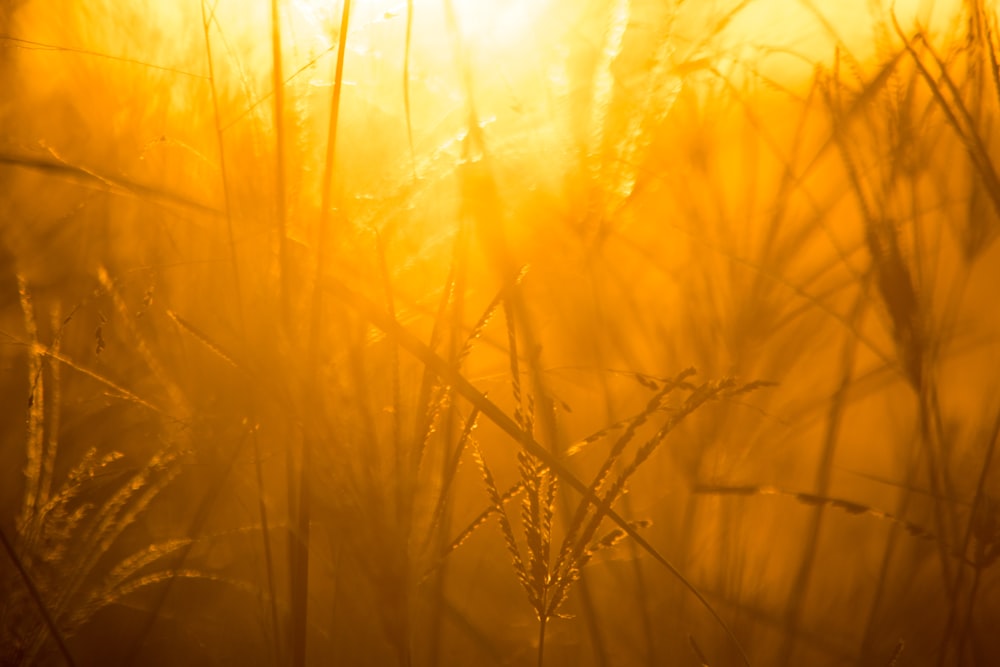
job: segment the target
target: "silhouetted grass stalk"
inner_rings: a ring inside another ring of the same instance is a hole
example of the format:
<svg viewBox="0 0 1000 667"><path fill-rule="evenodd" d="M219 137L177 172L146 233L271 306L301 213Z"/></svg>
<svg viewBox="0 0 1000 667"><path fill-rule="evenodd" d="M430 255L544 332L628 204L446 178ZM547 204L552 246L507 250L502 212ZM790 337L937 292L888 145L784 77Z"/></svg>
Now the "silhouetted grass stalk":
<svg viewBox="0 0 1000 667"><path fill-rule="evenodd" d="M574 474L561 459L554 456L530 435L519 428L516 422L477 389L449 364L364 297L336 277L327 276L324 285L342 301L391 338L402 348L421 362L510 437L528 454L538 459L555 473L560 480L578 491L586 502L593 506L596 518L606 517L666 569L699 600L738 650L744 663L750 665L749 659L725 621L699 590L604 499L600 497ZM704 384L659 432L638 451L633 461L619 476L616 484L608 493L612 499L623 490L624 483L649 456L672 426L710 397L717 394L725 385L714 387Z"/></svg>
<svg viewBox="0 0 1000 667"><path fill-rule="evenodd" d="M214 13L208 14L204 0L201 3L202 25L213 108L214 125L226 224L226 230L241 343L243 348L241 354L243 359L249 359L249 348L247 336L243 287L232 210L232 199L230 178L219 104L219 94L216 80L210 28L215 21ZM251 394L246 399L248 412L251 420L255 479L257 485L258 507L262 528L262 545L264 554L268 596L270 600L270 623L273 639L273 658L277 663L281 661L282 634L280 624L269 518L265 499L266 497L262 466L262 455L256 426L257 416L255 400Z"/></svg>
<svg viewBox="0 0 1000 667"><path fill-rule="evenodd" d="M63 636L55 622L34 582L21 561L4 531L0 527L0 541L7 555L15 567L22 582L29 593L51 636L55 642L66 664L72 667L76 664Z"/></svg>
<svg viewBox="0 0 1000 667"><path fill-rule="evenodd" d="M326 269L329 256L331 216L336 170L336 153L347 38L349 33L350 0L345 0L343 5L334 75L334 85L330 103L329 124L321 189L321 204L316 252L316 262L308 339L306 381L303 390L303 399L317 404L304 418L308 420L303 433L299 461L297 516L295 523L298 539L293 552L293 571L299 570L298 578L293 580L293 609L297 609L298 619L295 625L293 665L305 665L306 656L310 513L311 497L310 480L314 449L319 446L322 408L320 402L321 393L320 374L322 365L320 355L325 303L323 291L320 287L322 275Z"/></svg>

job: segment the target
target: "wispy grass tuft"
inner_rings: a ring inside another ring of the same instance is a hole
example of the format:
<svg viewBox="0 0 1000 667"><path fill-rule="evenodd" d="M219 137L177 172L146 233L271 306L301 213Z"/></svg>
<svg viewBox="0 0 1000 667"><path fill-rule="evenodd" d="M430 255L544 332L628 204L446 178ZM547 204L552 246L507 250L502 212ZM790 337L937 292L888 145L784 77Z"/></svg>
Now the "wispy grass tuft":
<svg viewBox="0 0 1000 667"><path fill-rule="evenodd" d="M57 18L41 0L0 4L0 203L0 394L12 418L0 421L0 662L7 664L282 663L642 666L673 660L703 665L994 664L1000 645L989 631L1000 556L995 459L998 424L991 371L1000 353L995 292L1000 206L996 127L1000 104L997 7L985 0L921 3L547 1L318 3L313 0L67 3Z"/></svg>

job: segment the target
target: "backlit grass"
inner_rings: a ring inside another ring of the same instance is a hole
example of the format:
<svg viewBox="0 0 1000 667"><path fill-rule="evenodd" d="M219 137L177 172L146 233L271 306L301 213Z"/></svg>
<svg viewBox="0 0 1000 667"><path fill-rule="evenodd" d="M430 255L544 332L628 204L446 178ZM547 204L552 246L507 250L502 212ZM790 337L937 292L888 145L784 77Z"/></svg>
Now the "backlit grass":
<svg viewBox="0 0 1000 667"><path fill-rule="evenodd" d="M523 0L68 2L58 12L41 0L17 0L0 8L0 392L5 404L0 451L0 664L801 665L993 665L1000 657L997 560L1000 555L1000 489L993 457L1000 428L997 280L1000 195L995 131L1000 99L996 8L992 2L707 2Z"/></svg>

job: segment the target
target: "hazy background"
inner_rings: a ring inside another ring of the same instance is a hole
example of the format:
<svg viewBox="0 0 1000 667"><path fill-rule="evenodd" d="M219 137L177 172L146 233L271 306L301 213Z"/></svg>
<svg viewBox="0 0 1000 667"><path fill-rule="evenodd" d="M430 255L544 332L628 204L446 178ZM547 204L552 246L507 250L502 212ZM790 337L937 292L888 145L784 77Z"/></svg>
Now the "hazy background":
<svg viewBox="0 0 1000 667"><path fill-rule="evenodd" d="M679 423L634 474L614 507L705 596L756 665L988 665L998 660L998 479L992 459L998 430L998 232L996 12L992 2L842 2L464 1L352 2L342 77L335 74L343 5L299 0L277 3L281 31L274 34L270 2L47 2L18 0L0 6L0 421L0 525L12 549L0 559L0 663L64 662L38 607L45 606L78 664L538 664L539 621L518 582L495 512L453 551L448 546L491 502L477 450L499 489L553 474L519 468L517 440L425 356L429 349L588 485L622 433L631 434L615 476L663 424ZM742 664L736 644L675 576L629 539L595 554L545 633L545 665ZM582 497L564 480L553 499L553 560ZM530 514L516 498L505 504L522 556L531 548ZM690 366L698 372L651 410L648 403L665 382ZM340 91L334 151L328 160L334 91Z"/></svg>

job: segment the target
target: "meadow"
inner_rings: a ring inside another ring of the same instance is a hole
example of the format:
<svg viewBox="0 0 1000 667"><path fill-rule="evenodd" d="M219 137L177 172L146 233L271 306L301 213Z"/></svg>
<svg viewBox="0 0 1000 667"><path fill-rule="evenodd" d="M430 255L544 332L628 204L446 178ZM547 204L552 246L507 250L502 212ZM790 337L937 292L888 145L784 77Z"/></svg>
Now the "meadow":
<svg viewBox="0 0 1000 667"><path fill-rule="evenodd" d="M1000 663L1000 477L994 455L1000 433L1000 139L1000 37L993 1L676 0L91 0L4 0L0 12L0 665L447 665L984 667Z"/></svg>

